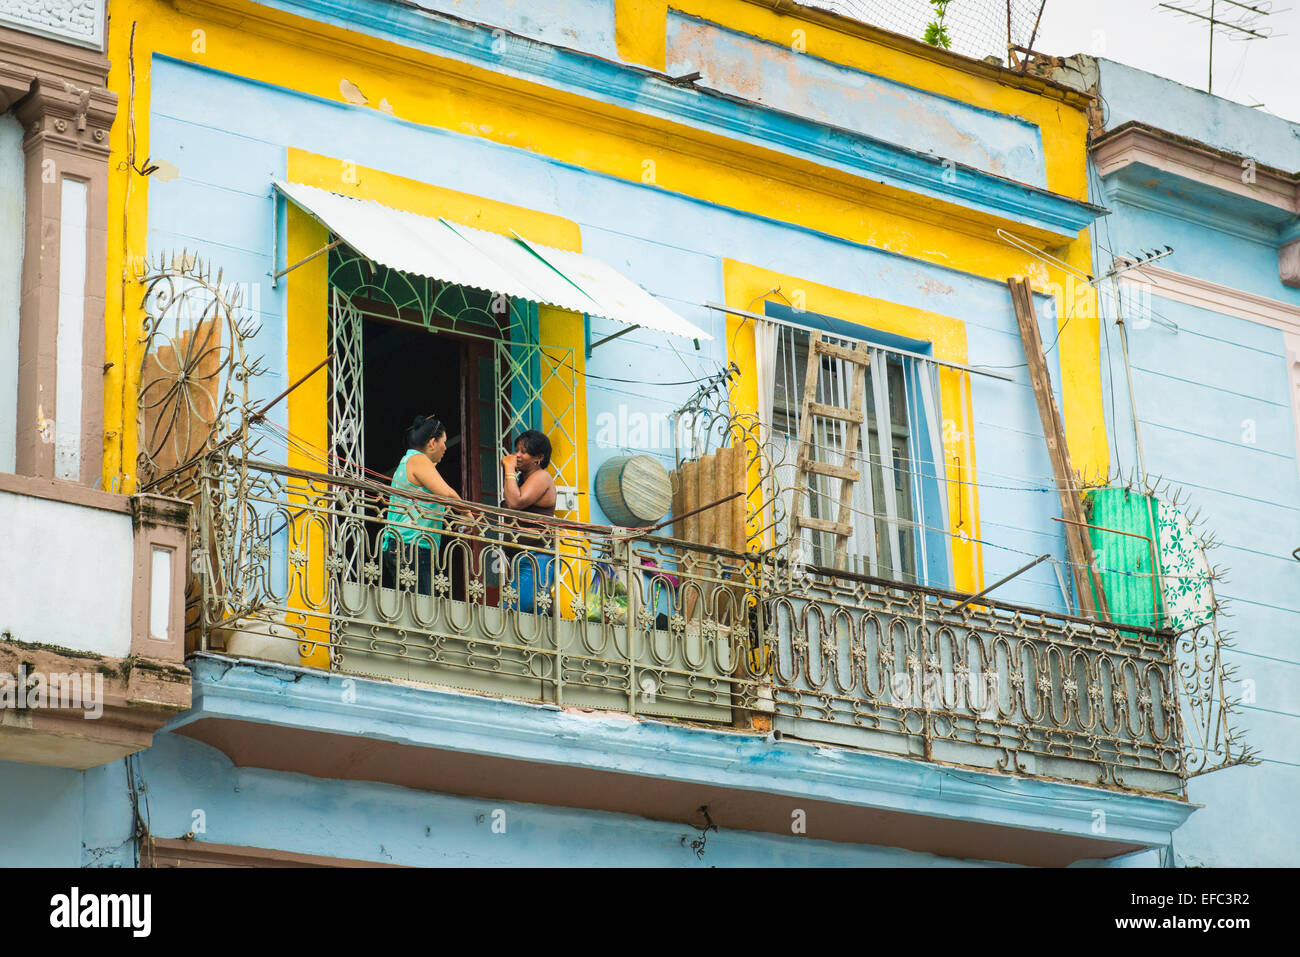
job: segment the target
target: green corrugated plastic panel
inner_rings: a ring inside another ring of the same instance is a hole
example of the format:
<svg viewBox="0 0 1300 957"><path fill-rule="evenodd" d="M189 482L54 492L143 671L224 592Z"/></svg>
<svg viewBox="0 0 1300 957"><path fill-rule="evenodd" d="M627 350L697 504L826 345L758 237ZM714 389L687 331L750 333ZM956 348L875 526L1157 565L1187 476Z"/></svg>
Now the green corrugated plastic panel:
<svg viewBox="0 0 1300 957"><path fill-rule="evenodd" d="M1156 539L1155 522L1158 506L1152 497L1124 488L1101 488L1088 491L1084 499L1089 524L1101 527L1088 529L1112 622L1160 628L1162 621L1159 586L1152 569L1153 547L1158 556L1160 544ZM1106 530L1117 530L1147 537L1137 538Z"/></svg>

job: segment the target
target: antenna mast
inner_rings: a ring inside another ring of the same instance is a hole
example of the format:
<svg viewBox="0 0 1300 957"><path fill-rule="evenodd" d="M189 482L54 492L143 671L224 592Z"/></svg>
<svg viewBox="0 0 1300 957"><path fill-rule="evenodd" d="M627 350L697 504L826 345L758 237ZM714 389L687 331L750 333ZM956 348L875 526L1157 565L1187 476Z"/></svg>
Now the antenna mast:
<svg viewBox="0 0 1300 957"><path fill-rule="evenodd" d="M1213 72L1214 38L1216 28L1221 28L1229 34L1230 39L1242 41L1272 38L1274 34L1271 27L1262 24L1263 19L1279 11L1272 10L1272 3L1267 0L1255 3L1245 3L1238 0L1208 0L1208 7L1204 6L1205 0L1191 0L1186 7L1164 2L1157 5L1178 15L1209 23L1209 47L1207 71L1207 93L1213 93Z"/></svg>

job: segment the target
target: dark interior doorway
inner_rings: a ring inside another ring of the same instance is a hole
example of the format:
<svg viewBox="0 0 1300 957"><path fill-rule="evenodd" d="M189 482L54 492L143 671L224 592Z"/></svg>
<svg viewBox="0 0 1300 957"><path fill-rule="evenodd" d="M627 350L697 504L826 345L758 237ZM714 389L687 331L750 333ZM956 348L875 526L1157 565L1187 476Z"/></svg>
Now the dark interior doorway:
<svg viewBox="0 0 1300 957"><path fill-rule="evenodd" d="M449 446L439 467L440 474L464 500L497 505L500 450L496 449L496 418L500 413L496 399L495 353L490 341L367 316L362 321L365 467L388 480L406 451L405 433L415 415L436 415L446 426Z"/></svg>
<svg viewBox="0 0 1300 957"><path fill-rule="evenodd" d="M435 415L447 425L448 448L439 470L442 476L462 497L473 498L472 478L465 469L461 388L464 345L449 336L432 333L426 329L369 318L363 319L365 468L389 478L406 451L405 433L416 414Z"/></svg>
<svg viewBox="0 0 1300 957"><path fill-rule="evenodd" d="M492 342L366 316L362 328L365 465L374 481L389 481L406 451L405 433L415 415L436 415L447 428L448 447L437 471L465 501L497 504L497 485L496 416L494 354ZM463 601L469 577L482 577L487 587L484 601L494 606L498 599L497 582L482 560L483 543L471 544L472 559L450 563L451 596Z"/></svg>

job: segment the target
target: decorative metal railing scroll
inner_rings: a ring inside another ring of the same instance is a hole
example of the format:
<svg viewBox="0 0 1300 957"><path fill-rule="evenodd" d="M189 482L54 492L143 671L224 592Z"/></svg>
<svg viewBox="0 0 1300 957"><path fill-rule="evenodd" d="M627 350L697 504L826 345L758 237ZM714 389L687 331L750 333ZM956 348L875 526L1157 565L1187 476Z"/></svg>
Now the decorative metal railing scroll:
<svg viewBox="0 0 1300 957"><path fill-rule="evenodd" d="M724 447L738 447L744 449L747 480L745 500L748 553L755 556L784 557L790 550L788 527L788 495L783 492L780 476L794 468L794 446L774 434L756 413L740 410L731 399L731 391L742 373L733 362L700 387L673 415L676 461L679 468L687 460L700 459Z"/></svg>
<svg viewBox="0 0 1300 957"><path fill-rule="evenodd" d="M144 266L137 280L144 288L142 302L145 311L138 399L138 445L137 479L142 487L216 446L220 439L243 427L250 412L249 381L267 371L260 357L249 357L244 342L256 332L258 318L242 305L242 284L225 282L219 269L214 279L211 267L191 253L163 254Z"/></svg>
<svg viewBox="0 0 1300 957"><path fill-rule="evenodd" d="M196 500L192 617L198 647L219 651L250 635L284 639L291 658L354 674L406 680L509 697L743 727L761 714L786 735L996 772L1064 779L1101 787L1180 794L1186 773L1171 636L995 603L959 607L963 595L820 569L796 569L778 560L622 530L541 520L500 509L426 500L427 507L450 506L434 527L385 522L387 488L364 481L243 460L225 451L206 457L173 492ZM343 525L364 550L358 576L331 545ZM408 532L412 545L385 558L384 530Z"/></svg>

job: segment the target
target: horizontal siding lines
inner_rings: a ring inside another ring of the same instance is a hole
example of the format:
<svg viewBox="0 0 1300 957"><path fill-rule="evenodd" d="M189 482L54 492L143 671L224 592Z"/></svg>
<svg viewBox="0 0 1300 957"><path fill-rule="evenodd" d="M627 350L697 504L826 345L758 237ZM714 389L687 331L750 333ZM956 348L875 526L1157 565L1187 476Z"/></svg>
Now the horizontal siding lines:
<svg viewBox="0 0 1300 957"><path fill-rule="evenodd" d="M272 140L198 121L190 117L168 112L163 108L151 110L150 116L151 124L151 140L155 127L171 124L192 130L202 131L206 135L216 138L229 139L236 139L259 145L268 149L280 151L284 148L282 143ZM159 119L165 122L159 124Z"/></svg>
<svg viewBox="0 0 1300 957"><path fill-rule="evenodd" d="M1272 356L1276 355L1275 349L1244 342L1237 338L1227 338L1199 329L1190 328L1189 323L1203 321L1203 317L1209 317L1225 324L1240 324L1254 331L1260 325L1252 320L1244 319L1201 306L1196 306L1176 300L1163 298L1153 287L1152 295L1162 300L1166 310L1177 311L1184 317L1184 321L1178 322L1179 328L1178 335L1189 335L1237 348ZM1161 309L1162 316L1168 314Z"/></svg>
<svg viewBox="0 0 1300 957"><path fill-rule="evenodd" d="M1238 552L1255 557L1280 561L1290 564L1295 562L1289 552L1271 552L1249 547L1244 545L1236 544L1231 540L1224 537L1225 533L1224 528L1218 528L1215 532L1222 549ZM1232 564L1230 560L1224 563L1231 570Z"/></svg>
<svg viewBox="0 0 1300 957"><path fill-rule="evenodd" d="M1274 604L1234 594L1225 589L1216 591L1216 595L1219 599L1228 601L1233 605L1243 605L1285 613L1300 615L1300 610L1292 606ZM1226 613L1229 620L1226 624L1232 626L1231 630L1238 631L1232 619L1242 618L1230 607ZM1296 638L1298 644L1300 644L1300 618L1297 622ZM1231 575L1231 568L1227 571Z"/></svg>
<svg viewBox="0 0 1300 957"><path fill-rule="evenodd" d="M1260 653L1251 651L1235 645L1228 650L1234 655L1238 655L1264 661L1269 661L1289 665L1300 666L1300 658L1296 659L1289 659ZM1300 642L1297 642L1297 651L1300 651Z"/></svg>
<svg viewBox="0 0 1300 957"><path fill-rule="evenodd" d="M1257 498L1234 490L1200 484L1190 480L1183 479L1169 472L1162 472L1157 469L1149 473L1153 476L1169 482L1178 488L1208 492L1224 495L1236 500L1279 509L1288 512L1300 514L1300 505L1293 504L1288 502ZM1188 507L1194 509L1198 506L1194 499Z"/></svg>
<svg viewBox="0 0 1300 957"><path fill-rule="evenodd" d="M1278 354L1275 348L1268 348L1264 346L1252 344L1235 339L1226 338L1190 328L1179 322L1179 331L1171 334L1181 336L1187 336L1202 340L1217 347L1223 346L1272 358L1276 358ZM1216 313L1214 314L1232 322L1246 323L1250 321Z"/></svg>
<svg viewBox="0 0 1300 957"><path fill-rule="evenodd" d="M174 249L178 250L182 246L191 253L198 252L201 258L211 258L211 251L227 251L260 260L270 266L270 257L265 249L254 249L205 237L199 237L170 230L151 230L150 240L151 252L153 248L153 241L160 240L163 248L170 250ZM230 277L235 274L228 264L221 264L225 273L224 281L228 283L234 281ZM269 282L269 272L257 274L255 282ZM171 236L178 240L180 244L169 244L164 241ZM264 309L260 311L266 315L279 315L278 311L270 312ZM271 227L268 220L268 232Z"/></svg>
<svg viewBox="0 0 1300 957"><path fill-rule="evenodd" d="M1281 409L1289 408L1289 404L1272 399L1240 392L1230 388L1224 388L1202 379L1190 379L1164 371L1137 364L1133 364L1134 371L1193 386L1206 390ZM1279 361L1279 375L1285 376L1285 367L1281 356L1275 356Z"/></svg>
<svg viewBox="0 0 1300 957"><path fill-rule="evenodd" d="M1217 438L1203 433L1168 425L1139 417L1140 421L1143 426L1175 432L1239 450L1268 456L1282 462L1295 463L1296 455L1270 451L1257 446Z"/></svg>

